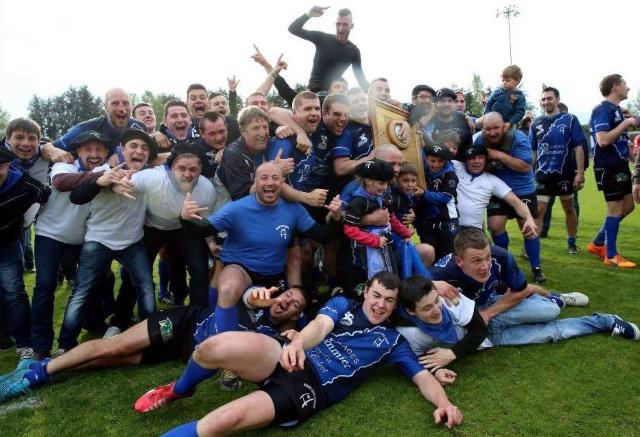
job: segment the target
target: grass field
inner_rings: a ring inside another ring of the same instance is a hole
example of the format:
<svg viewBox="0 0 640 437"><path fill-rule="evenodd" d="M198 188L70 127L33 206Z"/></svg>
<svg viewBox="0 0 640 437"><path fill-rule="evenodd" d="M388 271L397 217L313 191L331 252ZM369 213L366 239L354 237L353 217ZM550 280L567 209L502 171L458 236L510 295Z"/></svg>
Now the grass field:
<svg viewBox="0 0 640 437"><path fill-rule="evenodd" d="M555 344L493 349L481 352L452 367L458 374L458 381L447 390L450 399L465 413L465 424L452 432L435 426L431 417L432 407L421 398L416 388L393 367L380 367L371 379L340 404L316 416L298 428L287 431L272 428L249 435L277 435L362 436L377 435L400 436L437 435L494 436L640 436L640 343L606 335L592 335ZM216 407L252 390L254 385L246 383L239 392L227 393L211 382L202 383L195 396L168 406L153 414L137 415L132 409L133 402L148 389L175 379L181 373L182 363L176 361L159 365L65 373L56 377L55 382L21 398L0 406L0 436L147 436L158 435L179 424L199 418ZM596 312L611 312L633 321L640 322L640 271L625 271L604 267L601 261L583 250L604 218L604 203L591 177L581 197L581 212L578 242L582 250L577 257L566 253L564 221L560 206L556 204L550 236L542 242L543 269L548 278L547 288L559 290L579 290L589 295L591 302L588 308L571 308L563 310L561 317L579 316ZM622 223L618 246L621 254L640 262L640 214L636 212ZM59 326L69 291L62 286L56 294L56 320ZM2 353L0 357L0 372L5 373L16 367L15 353ZM519 255L522 244L514 228L510 228L512 252ZM27 289L32 289L34 274L26 275ZM521 266L529 274L528 264L517 257Z"/></svg>

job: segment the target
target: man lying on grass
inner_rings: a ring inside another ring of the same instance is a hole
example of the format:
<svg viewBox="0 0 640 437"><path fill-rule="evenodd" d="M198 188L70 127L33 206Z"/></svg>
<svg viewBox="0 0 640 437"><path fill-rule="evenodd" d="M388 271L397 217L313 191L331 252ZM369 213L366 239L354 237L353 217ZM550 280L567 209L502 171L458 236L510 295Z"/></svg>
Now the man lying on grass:
<svg viewBox="0 0 640 437"><path fill-rule="evenodd" d="M173 400L192 395L197 384L214 375L217 369L229 369L242 378L261 384L258 390L218 408L200 420L182 425L168 432L166 436L222 435L271 425L293 425L340 401L363 382L378 364L394 363L418 386L422 395L436 406L433 416L436 423L445 422L449 428L462 423L462 414L458 408L451 404L441 386L431 374L423 368L405 340L387 321L396 307L400 280L390 272L379 272L368 281L364 294L364 302L358 302L341 296L330 299L311 322L288 344L284 345L276 339L258 333L228 332L212 337L196 348L183 375L177 381L149 391L136 402L136 411L151 411Z"/></svg>
<svg viewBox="0 0 640 437"><path fill-rule="evenodd" d="M488 329L473 300L461 294L459 304L455 305L440 297L429 279L413 275L404 282L400 292L400 300L402 305L397 312L401 319L398 323L397 329L409 342L414 352L420 356L420 361L426 368L430 369L442 384L451 383L455 380L456 373L443 368L455 360L459 360L483 347L533 344L559 341L573 337L605 332L632 340L640 340L640 332L635 324L626 321L615 315L595 313L589 316L560 319L544 323L522 324L509 327L497 332Z"/></svg>
<svg viewBox="0 0 640 437"><path fill-rule="evenodd" d="M180 358L186 362L197 344L217 334L215 315L212 309L200 306L181 306L154 313L147 319L142 321L113 338L92 340L78 345L57 358L39 361L23 360L14 371L6 375L0 376L0 403L12 398L50 381L53 375L65 370L95 367L111 367L130 365L158 363ZM300 288L292 287L272 299L271 295L278 290L275 286L269 289L252 287L245 291L242 301L243 310L239 311L239 328L247 331L258 332L267 336L274 336L293 327L308 302L307 294Z"/></svg>

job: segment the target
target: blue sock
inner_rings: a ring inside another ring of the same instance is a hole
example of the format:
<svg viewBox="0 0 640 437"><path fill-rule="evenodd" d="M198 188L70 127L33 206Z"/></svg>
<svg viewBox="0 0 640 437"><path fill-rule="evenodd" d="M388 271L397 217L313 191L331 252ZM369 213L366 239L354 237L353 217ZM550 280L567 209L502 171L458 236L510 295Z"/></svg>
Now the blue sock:
<svg viewBox="0 0 640 437"><path fill-rule="evenodd" d="M161 436L162 437L198 437L197 430L197 421L193 421L179 426L174 428Z"/></svg>
<svg viewBox="0 0 640 437"><path fill-rule="evenodd" d="M606 232L605 234L606 219L605 221L594 238L593 243L597 246L601 246L605 244Z"/></svg>
<svg viewBox="0 0 640 437"><path fill-rule="evenodd" d="M183 373L177 381L174 387L174 393L180 395L185 395L191 391L201 382L209 378L215 374L217 370L213 369L207 369L202 367L191 358L190 358L186 368Z"/></svg>
<svg viewBox="0 0 640 437"><path fill-rule="evenodd" d="M30 387L35 387L43 384L49 381L50 377L47 371L47 365L51 360L51 358L47 358L41 361L32 363L29 367L29 370L22 377L30 381Z"/></svg>
<svg viewBox="0 0 640 437"><path fill-rule="evenodd" d="M216 330L219 333L230 331L238 331L238 319L239 319L237 306L235 305L229 308L223 308L216 304L215 310Z"/></svg>
<svg viewBox="0 0 640 437"><path fill-rule="evenodd" d="M208 298L209 306L211 307L217 305L218 292L217 288L213 287L209 287L208 292Z"/></svg>
<svg viewBox="0 0 640 437"><path fill-rule="evenodd" d="M168 264L164 261L160 259L158 263L159 287L159 297L164 297L168 295L169 273Z"/></svg>
<svg viewBox="0 0 640 437"><path fill-rule="evenodd" d="M566 305L566 303L562 300L558 294L554 293L550 293L550 294L548 297L549 300L551 300L558 305L561 309L565 307Z"/></svg>
<svg viewBox="0 0 640 437"><path fill-rule="evenodd" d="M540 268L540 241L538 237L531 239L524 239L524 244L525 250L529 258L529 261L532 268Z"/></svg>
<svg viewBox="0 0 640 437"><path fill-rule="evenodd" d="M568 237L567 239L567 243L568 247L572 247L576 245L576 237Z"/></svg>
<svg viewBox="0 0 640 437"><path fill-rule="evenodd" d="M497 235L492 233L492 237L494 244L507 250L508 250L509 241L509 237L507 232L505 231L504 233Z"/></svg>
<svg viewBox="0 0 640 437"><path fill-rule="evenodd" d="M617 236L621 219L621 217L607 216L605 220L605 228L607 244L607 258L613 258L617 253Z"/></svg>

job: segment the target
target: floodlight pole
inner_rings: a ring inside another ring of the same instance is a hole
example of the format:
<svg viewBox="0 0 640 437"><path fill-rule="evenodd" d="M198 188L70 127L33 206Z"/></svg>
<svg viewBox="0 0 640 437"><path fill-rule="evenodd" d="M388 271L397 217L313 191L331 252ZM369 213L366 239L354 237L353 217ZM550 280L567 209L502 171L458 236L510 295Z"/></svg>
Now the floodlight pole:
<svg viewBox="0 0 640 437"><path fill-rule="evenodd" d="M496 16L498 18L502 16L506 17L508 22L508 36L509 46L510 64L513 64L512 57L511 31L510 20L511 17L517 17L520 13L516 5L510 5L503 7L503 9L497 11Z"/></svg>

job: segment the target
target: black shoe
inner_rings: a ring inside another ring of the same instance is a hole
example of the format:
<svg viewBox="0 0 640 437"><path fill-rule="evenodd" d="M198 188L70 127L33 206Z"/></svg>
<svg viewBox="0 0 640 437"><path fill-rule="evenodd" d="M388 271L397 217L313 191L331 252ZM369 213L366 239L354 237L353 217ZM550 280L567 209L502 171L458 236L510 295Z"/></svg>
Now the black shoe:
<svg viewBox="0 0 640 437"><path fill-rule="evenodd" d="M578 249L577 245L573 244L575 245L569 245L567 248L568 253L571 255L577 255L578 253Z"/></svg>
<svg viewBox="0 0 640 437"><path fill-rule="evenodd" d="M0 351L8 351L14 349L16 345L12 338L7 336L4 336L0 337Z"/></svg>
<svg viewBox="0 0 640 437"><path fill-rule="evenodd" d="M532 273L534 281L538 284L542 284L546 281L546 277L542 272L540 267L532 269Z"/></svg>

